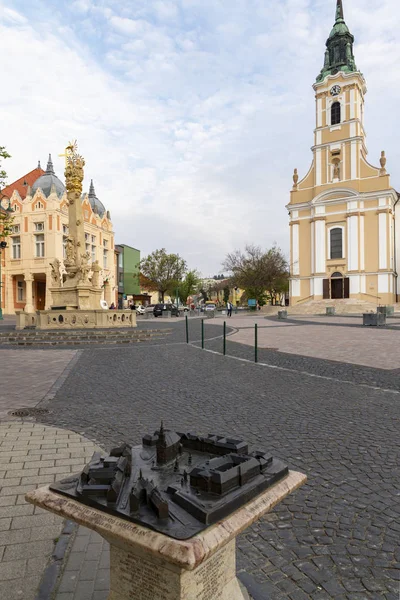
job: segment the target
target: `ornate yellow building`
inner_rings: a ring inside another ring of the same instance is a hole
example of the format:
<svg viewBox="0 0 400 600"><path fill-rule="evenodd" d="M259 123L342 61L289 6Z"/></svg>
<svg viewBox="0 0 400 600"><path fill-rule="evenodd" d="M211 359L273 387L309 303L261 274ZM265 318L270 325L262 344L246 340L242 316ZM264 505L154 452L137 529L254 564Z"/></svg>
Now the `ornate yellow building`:
<svg viewBox="0 0 400 600"><path fill-rule="evenodd" d="M337 0L335 24L327 41L324 66L314 85L316 104L316 124L312 166L301 182L295 169L293 179L294 183L288 208L290 218L291 246L290 269L290 293L291 305L307 300L350 298L383 304L397 302L397 263L399 259L400 231L396 231L395 210L400 195L390 186L390 178L385 169L386 163L385 152L381 154L380 167L373 166L367 160L366 134L364 127L364 103L367 90L364 76L356 67L353 51L354 40L344 20L342 0Z"/></svg>
<svg viewBox="0 0 400 600"><path fill-rule="evenodd" d="M10 204L14 211L11 235L7 239L8 248L2 252L3 266L2 306L4 314L14 314L18 309L29 313L50 308L52 302L49 290L51 286L51 263L58 258L62 266L66 255L66 242L68 238L68 217L67 192L61 180L56 176L50 155L46 171L38 167L1 191L1 203L4 209ZM114 235L110 215L96 195L92 181L88 192L81 196L85 235L85 251L90 253L91 262L98 261L101 268L100 279L104 291L103 296L108 303L115 302L116 272L114 246Z"/></svg>

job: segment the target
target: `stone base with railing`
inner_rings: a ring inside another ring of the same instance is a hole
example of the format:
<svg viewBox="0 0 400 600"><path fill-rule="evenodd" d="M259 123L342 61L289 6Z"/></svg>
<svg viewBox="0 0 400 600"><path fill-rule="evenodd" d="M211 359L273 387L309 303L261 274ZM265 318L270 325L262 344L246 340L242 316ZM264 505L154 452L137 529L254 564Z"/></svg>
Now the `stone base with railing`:
<svg viewBox="0 0 400 600"><path fill-rule="evenodd" d="M128 310L72 310L55 309L51 310L37 311L34 313L27 313L20 311L16 313L17 320L16 329L22 330L28 327L34 327L39 330L91 329L133 328L137 326L135 311Z"/></svg>

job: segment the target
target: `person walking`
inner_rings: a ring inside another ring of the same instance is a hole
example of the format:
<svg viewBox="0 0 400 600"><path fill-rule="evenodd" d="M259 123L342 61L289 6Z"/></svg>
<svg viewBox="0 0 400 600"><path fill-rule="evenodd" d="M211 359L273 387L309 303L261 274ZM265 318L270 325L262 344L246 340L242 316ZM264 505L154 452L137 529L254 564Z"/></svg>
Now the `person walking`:
<svg viewBox="0 0 400 600"><path fill-rule="evenodd" d="M230 317L232 316L232 312L233 306L231 302L229 300L227 303L227 316Z"/></svg>

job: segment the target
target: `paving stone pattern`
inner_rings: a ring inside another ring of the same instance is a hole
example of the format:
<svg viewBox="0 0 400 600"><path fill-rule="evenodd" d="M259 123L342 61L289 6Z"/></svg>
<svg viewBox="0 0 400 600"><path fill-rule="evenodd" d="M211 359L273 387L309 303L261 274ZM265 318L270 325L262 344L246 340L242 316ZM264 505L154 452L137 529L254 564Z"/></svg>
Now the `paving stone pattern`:
<svg viewBox="0 0 400 600"><path fill-rule="evenodd" d="M44 350L0 350L0 364L2 364L0 398L0 420L6 419L8 411L22 407L33 407L49 392L55 381L65 370L76 355L77 350L64 350L50 353Z"/></svg>
<svg viewBox="0 0 400 600"><path fill-rule="evenodd" d="M114 350L102 349L85 350L51 403L51 413L42 419L47 423L73 430L109 448L124 441L140 443L141 435L156 428L161 420L175 429L238 435L284 459L293 467L308 474L308 483L240 537L238 543L238 570L244 569L254 577L270 600L318 600L328 598L339 600L399 599L400 561L399 394L357 385L360 371L351 385L339 380L351 376L352 366L291 356L301 371L281 371L217 355L184 344L152 345ZM335 374L337 381L310 377L301 370ZM60 592L57 600L76 600L73 592ZM176 342L184 330L177 324ZM83 587L86 591L95 587L89 582ZM208 347L222 343L207 341ZM390 377L390 372L384 371L384 379ZM231 343L239 352L240 344ZM89 553L84 561L92 562ZM382 372L376 369L376 380ZM86 581L79 576L78 583Z"/></svg>
<svg viewBox="0 0 400 600"><path fill-rule="evenodd" d="M93 453L95 445L75 433L63 429L48 427L30 422L15 421L0 424L0 598L6 600L34 600L43 572L54 550L55 542L60 535L63 525L63 519L25 502L24 496L28 491L62 478L80 470Z"/></svg>

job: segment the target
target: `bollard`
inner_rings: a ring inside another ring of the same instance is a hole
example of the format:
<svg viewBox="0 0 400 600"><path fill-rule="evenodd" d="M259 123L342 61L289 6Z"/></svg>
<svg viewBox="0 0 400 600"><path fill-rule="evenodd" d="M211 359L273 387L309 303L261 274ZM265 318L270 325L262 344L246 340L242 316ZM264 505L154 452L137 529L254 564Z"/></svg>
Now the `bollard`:
<svg viewBox="0 0 400 600"><path fill-rule="evenodd" d="M223 328L223 354L225 357L226 353L226 321L224 321Z"/></svg>
<svg viewBox="0 0 400 600"><path fill-rule="evenodd" d="M258 326L256 322L255 327L255 363L259 362L258 361Z"/></svg>
<svg viewBox="0 0 400 600"><path fill-rule="evenodd" d="M186 329L186 342L188 345L189 341L189 336L188 321L188 317L189 316L185 315Z"/></svg>
<svg viewBox="0 0 400 600"><path fill-rule="evenodd" d="M202 319L201 322L201 335L202 349L204 349L204 319Z"/></svg>

